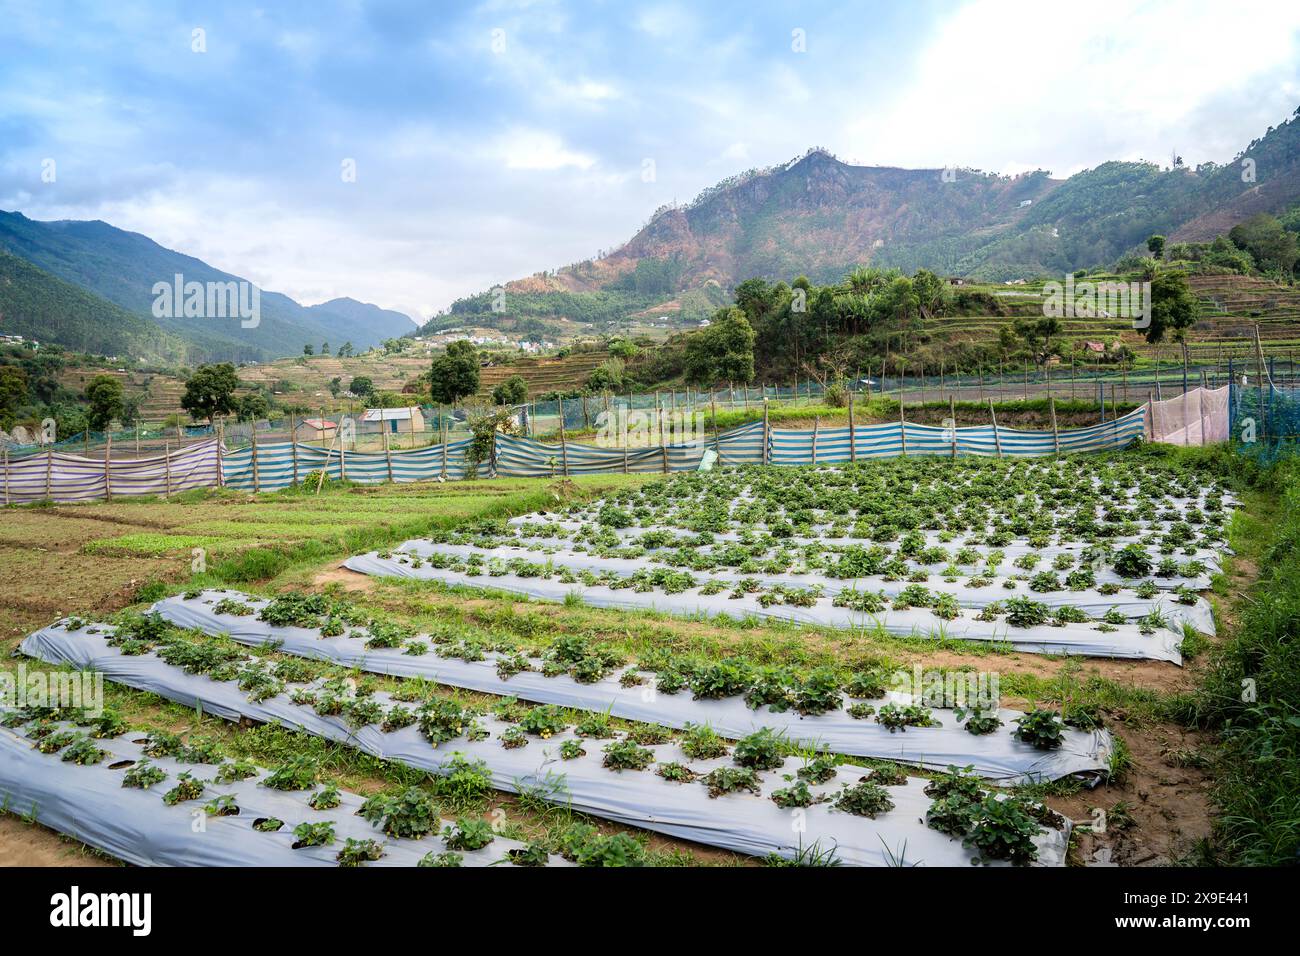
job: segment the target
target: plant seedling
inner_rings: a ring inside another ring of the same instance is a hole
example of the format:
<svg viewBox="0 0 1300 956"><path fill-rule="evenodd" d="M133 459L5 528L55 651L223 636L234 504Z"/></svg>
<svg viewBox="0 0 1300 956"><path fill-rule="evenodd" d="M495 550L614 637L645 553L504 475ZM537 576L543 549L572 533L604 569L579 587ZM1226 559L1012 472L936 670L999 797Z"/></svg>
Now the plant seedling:
<svg viewBox="0 0 1300 956"><path fill-rule="evenodd" d="M481 819L459 817L454 826L445 827L442 834L444 842L450 850L474 851L483 848L494 840L495 835L490 824Z"/></svg>
<svg viewBox="0 0 1300 956"><path fill-rule="evenodd" d="M159 783L166 779L168 773L145 759L125 771L121 786L146 790L155 784Z"/></svg>
<svg viewBox="0 0 1300 956"><path fill-rule="evenodd" d="M638 745L633 741L627 739L613 742L605 746L604 751L603 765L607 768L618 772L625 770L633 770L640 771L646 769L654 759L652 751Z"/></svg>
<svg viewBox="0 0 1300 956"><path fill-rule="evenodd" d="M316 846L327 846L333 844L336 838L334 824L330 822L320 822L316 823L304 822L295 827L293 832L296 839L292 845L293 849Z"/></svg>
<svg viewBox="0 0 1300 956"><path fill-rule="evenodd" d="M177 778L177 785L165 794L163 799L165 804L170 806L183 802L196 799L201 796L204 790L204 782L195 778L187 771L182 771Z"/></svg>
<svg viewBox="0 0 1300 956"><path fill-rule="evenodd" d="M359 866L366 862L377 860L383 856L384 852L382 845L373 839L359 840L348 838L344 846L336 856L339 865L348 867Z"/></svg>

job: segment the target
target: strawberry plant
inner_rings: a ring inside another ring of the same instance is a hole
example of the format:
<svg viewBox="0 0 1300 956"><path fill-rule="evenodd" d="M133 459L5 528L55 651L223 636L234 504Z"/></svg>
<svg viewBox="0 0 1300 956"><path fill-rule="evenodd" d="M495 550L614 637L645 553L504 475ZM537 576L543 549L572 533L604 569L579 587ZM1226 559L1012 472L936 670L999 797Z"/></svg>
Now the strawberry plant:
<svg viewBox="0 0 1300 956"><path fill-rule="evenodd" d="M733 752L733 758L738 765L756 770L769 770L778 768L784 763L783 742L781 737L767 728L764 728L738 741Z"/></svg>
<svg viewBox="0 0 1300 956"><path fill-rule="evenodd" d="M963 844L978 851L982 860L1007 860L1022 865L1035 861L1038 852L1034 840L1041 828L1017 800L1003 799L990 795L977 805L974 820Z"/></svg>
<svg viewBox="0 0 1300 956"><path fill-rule="evenodd" d="M605 713L588 715L579 721L575 728L575 733L582 738L605 739L614 736L614 732L611 726L609 714Z"/></svg>
<svg viewBox="0 0 1300 956"><path fill-rule="evenodd" d="M965 719L964 727L970 733L977 736L990 734L1002 726L1002 722L995 712L986 713L977 704L968 711L963 708L956 708L954 712L958 721Z"/></svg>
<svg viewBox="0 0 1300 956"><path fill-rule="evenodd" d="M436 794L445 801L456 807L468 806L481 800L493 789L491 774L487 764L481 760L470 760L463 753L454 752L449 761L442 766L442 775L434 778L433 786Z"/></svg>
<svg viewBox="0 0 1300 956"><path fill-rule="evenodd" d="M295 842L290 846L294 849L316 846L327 846L333 844L336 840L334 824L329 822L323 822L313 823L305 822L297 825L294 829Z"/></svg>
<svg viewBox="0 0 1300 956"><path fill-rule="evenodd" d="M1048 605L1025 598L1008 598L1005 603L1006 621L1010 626L1020 628L1027 628L1046 624L1050 616L1050 609Z"/></svg>
<svg viewBox="0 0 1300 956"><path fill-rule="evenodd" d="M398 793L378 794L367 799L358 812L367 822L379 827L389 836L417 839L435 830L440 823L435 807L429 795L418 787L410 787Z"/></svg>
<svg viewBox="0 0 1300 956"><path fill-rule="evenodd" d="M881 671L856 671L851 677L845 689L850 697L862 699L876 699L884 697L886 692L888 683L887 678Z"/></svg>
<svg viewBox="0 0 1300 956"><path fill-rule="evenodd" d="M559 707L552 705L546 705L533 708L524 715L519 723L519 727L523 732L535 735L543 739L548 739L552 736L563 732L568 726L563 716L563 711Z"/></svg>
<svg viewBox="0 0 1300 956"><path fill-rule="evenodd" d="M1151 559L1140 545L1134 543L1125 546L1115 553L1113 560L1113 567L1117 575L1126 578L1135 578L1144 577L1151 573L1152 567Z"/></svg>
<svg viewBox="0 0 1300 956"><path fill-rule="evenodd" d="M530 844L524 847L511 849L507 853L507 857L513 865L530 867L545 866L550 858L545 848L537 844Z"/></svg>
<svg viewBox="0 0 1300 956"><path fill-rule="evenodd" d="M834 798L832 805L836 809L853 814L873 818L894 808L893 800L884 788L866 778L855 784L844 786Z"/></svg>
<svg viewBox="0 0 1300 956"><path fill-rule="evenodd" d="M442 743L455 739L467 733L475 725L474 714L453 701L435 698L427 701L417 711L420 730L428 741L435 747Z"/></svg>
<svg viewBox="0 0 1300 956"><path fill-rule="evenodd" d="M823 798L816 797L810 790L808 784L805 780L800 779L792 783L789 787L778 789L772 792L771 799L781 809L805 808L822 801Z"/></svg>
<svg viewBox="0 0 1300 956"><path fill-rule="evenodd" d="M444 828L442 835L445 844L450 850L471 851L483 848L495 839L495 835L490 824L481 819L461 817L456 820L455 825Z"/></svg>
<svg viewBox="0 0 1300 956"><path fill-rule="evenodd" d="M78 735L63 753L61 759L66 762L71 762L80 765L91 765L99 763L108 755L108 751L98 748L90 737L83 735Z"/></svg>
<svg viewBox="0 0 1300 956"><path fill-rule="evenodd" d="M204 782L194 777L187 771L182 771L177 778L177 785L165 794L163 798L165 804L170 806L183 802L199 798L204 790Z"/></svg>
<svg viewBox="0 0 1300 956"><path fill-rule="evenodd" d="M401 704L397 704L390 707L385 713L380 727L385 733L390 733L415 723L417 718L414 712Z"/></svg>
<svg viewBox="0 0 1300 956"><path fill-rule="evenodd" d="M319 767L314 759L304 754L292 758L280 765L261 781L262 785L274 789L289 791L304 790L313 787L319 775Z"/></svg>
<svg viewBox="0 0 1300 956"><path fill-rule="evenodd" d="M925 819L927 826L940 832L957 837L965 837L976 819L979 804L978 800L974 800L960 793L952 793L934 800L927 811Z"/></svg>
<svg viewBox="0 0 1300 956"><path fill-rule="evenodd" d="M685 783L693 782L699 774L682 764L674 762L657 764L656 769L657 775L672 782Z"/></svg>
<svg viewBox="0 0 1300 956"><path fill-rule="evenodd" d="M672 731L668 728L658 724L644 724L636 726L628 732L627 739L643 746L652 746L664 744L672 739Z"/></svg>
<svg viewBox="0 0 1300 956"><path fill-rule="evenodd" d="M70 744L77 739L77 734L69 729L51 733L39 739L36 745L36 749L43 754L53 754Z"/></svg>
<svg viewBox="0 0 1300 956"><path fill-rule="evenodd" d="M250 762L243 760L234 760L234 761L222 763L218 768L214 776L214 782L221 784L234 783L253 776L257 773L256 767Z"/></svg>
<svg viewBox="0 0 1300 956"><path fill-rule="evenodd" d="M431 851L418 861L417 867L462 867L464 857L460 854L448 851L439 853Z"/></svg>
<svg viewBox="0 0 1300 956"><path fill-rule="evenodd" d="M253 829L259 832L276 832L283 828L285 822L279 819L271 817L254 820Z"/></svg>
<svg viewBox="0 0 1300 956"><path fill-rule="evenodd" d="M761 793L760 782L754 770L741 767L718 767L704 776L703 781L711 798L716 798L725 794L744 790L757 794Z"/></svg>
<svg viewBox="0 0 1300 956"><path fill-rule="evenodd" d="M147 790L152 786L166 779L167 773L160 768L154 765L149 760L144 759L126 771L123 776L122 786Z"/></svg>
<svg viewBox="0 0 1300 956"><path fill-rule="evenodd" d="M687 723L679 745L683 752L692 760L706 760L725 756L729 750L726 744L709 726Z"/></svg>
<svg viewBox="0 0 1300 956"><path fill-rule="evenodd" d="M846 708L846 712L854 719L866 719L875 714L876 710L875 706L864 702L858 702L850 705Z"/></svg>
<svg viewBox="0 0 1300 956"><path fill-rule="evenodd" d="M1036 709L1016 719L1017 729L1012 733L1017 739L1042 750L1051 750L1059 747L1063 741L1063 723L1055 712L1042 709Z"/></svg>
<svg viewBox="0 0 1300 956"><path fill-rule="evenodd" d="M337 808L341 802L340 788L335 784L329 784L316 792L309 798L308 803L312 808L320 811Z"/></svg>
<svg viewBox="0 0 1300 956"><path fill-rule="evenodd" d="M646 769L653 760L653 752L638 745L632 740L619 740L606 745L603 751L604 755L603 764L606 768L619 772L626 770L633 770L640 771Z"/></svg>
<svg viewBox="0 0 1300 956"><path fill-rule="evenodd" d="M367 862L378 860L385 854L382 845L373 839L359 840L348 838L344 846L335 857L340 866L349 867L359 866Z"/></svg>
<svg viewBox="0 0 1300 956"><path fill-rule="evenodd" d="M499 735L499 739L503 748L508 749L517 749L527 746L529 741L527 735L518 727L510 727L504 731Z"/></svg>
<svg viewBox="0 0 1300 956"><path fill-rule="evenodd" d="M834 756L827 754L822 754L810 759L796 771L797 778L815 784L822 784L827 782L835 776L836 770L836 762Z"/></svg>
<svg viewBox="0 0 1300 956"><path fill-rule="evenodd" d="M889 703L881 707L876 715L876 721L891 732L905 731L908 726L923 727L938 726L939 722L933 718L931 711L919 703L902 706L893 703Z"/></svg>
<svg viewBox="0 0 1300 956"><path fill-rule="evenodd" d="M559 752L562 760L570 760L585 756L586 751L580 740L568 740L561 743Z"/></svg>
<svg viewBox="0 0 1300 956"><path fill-rule="evenodd" d="M204 806L205 814L212 816L232 816L237 815L241 812L233 795L224 795L216 798Z"/></svg>

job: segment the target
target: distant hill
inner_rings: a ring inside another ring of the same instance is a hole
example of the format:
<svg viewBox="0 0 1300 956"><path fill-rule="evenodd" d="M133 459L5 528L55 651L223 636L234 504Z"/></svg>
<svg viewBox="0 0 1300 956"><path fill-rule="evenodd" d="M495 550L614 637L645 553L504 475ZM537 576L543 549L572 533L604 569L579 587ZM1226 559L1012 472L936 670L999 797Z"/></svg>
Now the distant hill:
<svg viewBox="0 0 1300 956"><path fill-rule="evenodd" d="M627 242L610 254L507 283L504 312L492 310L488 292L461 300L425 326L426 332L460 322L514 329L541 327L561 316L603 330L615 329L636 315L669 312L686 321L702 318L739 282L754 277L788 281L803 274L816 283L836 280L858 265L896 267L910 273L922 267L944 274L998 282L1112 265L1121 256L1140 249L1153 232L1174 241L1211 238L1255 212L1280 212L1300 199L1300 120L1291 119L1249 144L1229 163L1165 169L1148 162L1108 162L1060 181L1042 170L1011 178L969 170L914 170L849 165L819 149L778 167L747 172L710 187L688 205L662 208Z"/></svg>
<svg viewBox="0 0 1300 956"><path fill-rule="evenodd" d="M165 333L153 322L44 271L27 261L0 249L0 334L15 334L42 342L55 342L75 350L104 355L130 355L149 361L163 363L184 362L193 346L179 337Z"/></svg>
<svg viewBox="0 0 1300 956"><path fill-rule="evenodd" d="M242 281L238 277L217 269L200 260L162 247L148 237L116 228L101 221L36 222L20 214L0 211L0 249L139 317L157 330L152 335L183 341L192 360L261 361L301 352L307 342L318 348L327 340L334 348L349 340L359 350L411 331L414 323L404 315L346 299L308 308L280 293L261 291L261 321L256 328L243 329L237 319L203 318L152 318L155 282L171 282L178 273L187 281L210 282ZM39 337L78 349L75 338L87 336L85 325L103 309L53 315ZM99 338L111 344L119 340L108 329Z"/></svg>

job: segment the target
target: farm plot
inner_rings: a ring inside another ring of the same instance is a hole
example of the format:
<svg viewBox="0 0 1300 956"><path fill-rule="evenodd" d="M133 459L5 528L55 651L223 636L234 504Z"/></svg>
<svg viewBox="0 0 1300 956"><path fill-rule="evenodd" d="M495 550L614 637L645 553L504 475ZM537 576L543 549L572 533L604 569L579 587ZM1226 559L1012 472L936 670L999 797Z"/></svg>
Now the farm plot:
<svg viewBox="0 0 1300 956"><path fill-rule="evenodd" d="M1201 595L1218 569L1234 499L1218 481L1147 454L1049 461L905 459L838 468L751 468L679 475L567 509L442 533L348 559L345 566L361 573L423 579L563 601L571 594L592 605L696 615L767 616L807 623L1006 644L1030 652L1181 661L1180 645L1189 630L1213 634L1212 610Z"/></svg>
<svg viewBox="0 0 1300 956"><path fill-rule="evenodd" d="M1071 715L1049 747L1019 738L1021 713L998 708L990 687L973 676L926 697L892 691L898 676L876 671L855 673L846 680L831 667L800 674L788 668L751 668L737 661L709 664L667 654L627 666L608 649L572 637L561 640L543 656L527 656L512 646L465 639L453 629L420 635L365 614L348 601L326 596L283 595L269 601L233 591L185 592L157 603L150 610L172 625L257 646L271 645L282 652L392 676L424 678L443 685L681 728L704 724L726 739L738 739L765 727L830 753L891 760L939 770L954 764L1001 783L1040 782L1077 774L1095 780L1107 771L1115 748L1110 734L1085 715ZM926 705L931 702L950 708L937 715Z"/></svg>
<svg viewBox="0 0 1300 956"><path fill-rule="evenodd" d="M497 837L481 820L442 820L433 812L428 796L418 788L366 798L331 785L318 786L318 770L307 760L266 771L246 761L225 759L212 745L161 732L134 732L110 710L94 716L67 708L8 709L0 719L0 794L6 807L128 862L144 866L484 866L505 863L523 866L572 865L539 847Z"/></svg>
<svg viewBox="0 0 1300 956"><path fill-rule="evenodd" d="M604 714L573 720L558 707L523 707L508 697L484 714L455 699L433 695L426 681L404 681L401 693L386 694L348 680L346 673L310 679L308 662L290 657L273 665L219 639L186 637L152 616L119 628L66 621L28 636L19 650L40 660L103 672L108 679L233 720L276 722L441 776L468 776L499 789L562 805L590 815L752 855L830 853L849 865L965 865L973 862L1063 865L1070 822L1031 798L986 791L978 778L956 770L935 781L909 777L899 769L853 767L822 753L791 757L781 736L765 728L729 746L707 727L693 727L679 737L663 726L643 725L623 735L612 730ZM1059 717L1035 718L1030 733L1060 734Z"/></svg>

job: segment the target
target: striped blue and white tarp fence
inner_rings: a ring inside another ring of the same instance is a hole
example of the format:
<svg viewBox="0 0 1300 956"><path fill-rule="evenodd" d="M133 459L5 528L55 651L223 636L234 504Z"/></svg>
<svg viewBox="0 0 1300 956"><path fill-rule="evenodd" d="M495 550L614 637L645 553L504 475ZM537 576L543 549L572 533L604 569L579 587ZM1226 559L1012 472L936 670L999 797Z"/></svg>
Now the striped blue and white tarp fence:
<svg viewBox="0 0 1300 956"><path fill-rule="evenodd" d="M4 473L3 502L13 504L49 500L65 503L103 499L110 495L124 497L176 493L194 488L215 486L218 482L219 453L216 438L165 454L135 459L105 461L103 457L91 458L51 451L9 460Z"/></svg>
<svg viewBox="0 0 1300 956"><path fill-rule="evenodd" d="M278 442L257 445L255 470L252 446L226 453L223 462L224 483L229 487L245 490L269 491L282 489L302 480L310 473L324 470L330 479L345 479L360 483L381 483L389 480L389 456L382 452L349 452L298 443ZM465 478L469 470L466 454L472 439L466 438L445 444L445 469L443 444L416 449L391 451L392 480L396 482L435 480L441 476L453 481ZM485 462L479 469L480 475L487 477L489 466Z"/></svg>

